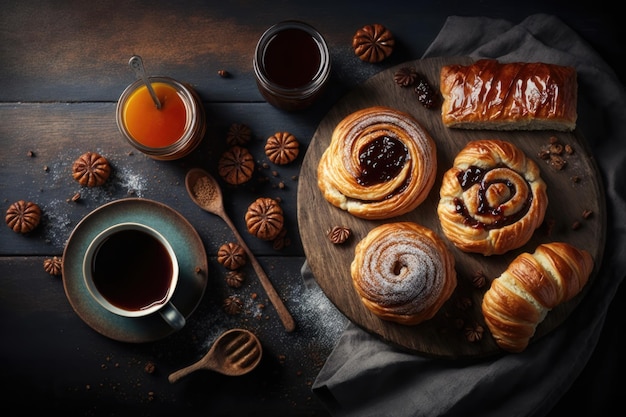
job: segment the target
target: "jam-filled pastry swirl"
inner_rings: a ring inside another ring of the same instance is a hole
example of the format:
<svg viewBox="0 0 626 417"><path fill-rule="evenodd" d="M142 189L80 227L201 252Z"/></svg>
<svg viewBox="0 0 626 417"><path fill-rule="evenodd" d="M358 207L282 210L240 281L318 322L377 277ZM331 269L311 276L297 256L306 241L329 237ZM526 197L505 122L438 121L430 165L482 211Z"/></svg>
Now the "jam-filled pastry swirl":
<svg viewBox="0 0 626 417"><path fill-rule="evenodd" d="M479 140L470 142L458 153L451 168L443 175L437 212L444 234L462 251L486 255L501 254L524 245L543 221L548 202L545 182L541 179L539 167L520 150L511 143L499 140Z"/></svg>
<svg viewBox="0 0 626 417"><path fill-rule="evenodd" d="M386 219L410 212L426 199L434 183L437 170L436 145L430 136L411 115L387 107L375 106L360 110L350 114L340 121L333 131L330 144L321 157L317 170L318 186L327 201L359 218L370 219Z"/></svg>
<svg viewBox="0 0 626 417"><path fill-rule="evenodd" d="M414 222L393 222L374 227L355 247L355 256L351 264L351 275L354 287L365 307L382 319L406 325L415 325L432 318L449 298L456 287L457 283L454 258L442 239L431 230Z"/></svg>

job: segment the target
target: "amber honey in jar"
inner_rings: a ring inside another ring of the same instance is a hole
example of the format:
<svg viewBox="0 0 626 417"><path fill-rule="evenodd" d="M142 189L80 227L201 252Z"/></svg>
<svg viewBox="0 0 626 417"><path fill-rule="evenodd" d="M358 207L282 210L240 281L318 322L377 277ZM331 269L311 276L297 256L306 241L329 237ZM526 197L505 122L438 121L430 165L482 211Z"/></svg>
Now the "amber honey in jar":
<svg viewBox="0 0 626 417"><path fill-rule="evenodd" d="M187 155L198 146L204 135L206 126L204 109L198 96L193 90L173 79L168 77L150 77L149 81L161 104L161 109L157 108L145 83L141 80L137 80L125 89L117 103L116 116L117 125L124 138L134 147L145 154L155 159L170 160L181 158Z"/></svg>
<svg viewBox="0 0 626 417"><path fill-rule="evenodd" d="M269 103L278 108L289 111L301 110L308 107L319 97L330 75L331 64L328 47L322 35L315 29L306 23L298 21L283 21L271 27L265 31L257 43L253 61L253 65L258 88L260 92Z"/></svg>

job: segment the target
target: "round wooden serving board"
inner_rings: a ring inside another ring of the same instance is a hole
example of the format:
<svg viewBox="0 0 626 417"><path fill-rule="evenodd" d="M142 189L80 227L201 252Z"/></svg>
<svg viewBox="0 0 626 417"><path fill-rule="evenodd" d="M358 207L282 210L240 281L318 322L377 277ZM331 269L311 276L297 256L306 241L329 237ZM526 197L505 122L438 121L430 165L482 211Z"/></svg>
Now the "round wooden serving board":
<svg viewBox="0 0 626 417"><path fill-rule="evenodd" d="M595 266L587 286L576 298L553 309L538 327L532 343L561 324L584 296L599 268L605 243L606 227L605 199L598 169L579 129L569 133L546 131L477 131L446 128L441 122L440 107L428 109L421 105L411 88L400 88L392 77L401 66L414 66L438 92L440 67L453 63L470 64L471 58L433 58L408 62L381 72L353 90L335 105L321 122L310 143L302 165L298 191L298 222L303 245L308 264L323 292L343 314L360 327L390 343L415 353L438 357L454 358L487 356L500 352L484 322L480 307L483 295L493 279L499 276L520 252L533 252L537 244L555 241L564 241L589 251L594 258ZM375 105L383 105L409 113L428 131L437 145L438 163L437 179L427 200L411 213L383 221L370 221L357 218L333 206L325 200L318 188L316 170L321 154L328 147L333 130L339 121L356 110ZM547 187L549 202L544 223L525 246L503 255L486 256L464 253L456 249L443 235L436 212L442 175L451 167L454 158L467 142L477 139L501 139L514 143L539 165ZM430 228L444 238L455 257L458 282L455 292L434 318L416 326L407 326L381 320L364 307L352 285L350 270L356 244L376 225L393 221L412 221ZM555 169L538 156L539 151L547 147L551 136L556 136L562 144L569 144L575 152L565 155L568 164L561 170ZM339 225L348 226L354 232L350 240L340 245L332 244L326 235L329 229ZM465 329L479 324L485 329L482 339L472 342L467 340ZM482 271L488 282L481 289L472 284L473 277ZM586 218L581 214L588 209L594 214ZM580 222L580 228L573 227L574 222Z"/></svg>

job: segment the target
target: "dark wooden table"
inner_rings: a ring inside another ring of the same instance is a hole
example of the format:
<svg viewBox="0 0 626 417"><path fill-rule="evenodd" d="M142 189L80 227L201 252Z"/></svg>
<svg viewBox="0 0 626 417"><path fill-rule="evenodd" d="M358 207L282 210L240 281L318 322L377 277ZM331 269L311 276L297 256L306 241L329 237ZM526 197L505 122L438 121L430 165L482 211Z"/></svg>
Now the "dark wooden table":
<svg viewBox="0 0 626 417"><path fill-rule="evenodd" d="M310 388L347 321L315 286L308 286L299 273L305 259L296 220L299 162L279 167L268 163L262 149L266 138L282 130L297 136L304 152L321 119L340 97L383 69L421 57L449 15L484 15L517 21L539 11L557 15L588 41L624 80L622 30L615 12L561 2L516 2L513 7L497 1L335 2L322 0L305 7L304 2L178 2L168 1L88 2L67 0L60 2L37 1L3 2L0 16L0 206L3 214L10 204L21 199L37 202L44 212L41 225L26 237L0 226L0 369L2 406L17 415L32 415L38 412L66 412L73 415L320 415L328 414ZM165 203L186 218L200 234L210 261L207 291L183 331L151 343L125 343L98 334L74 312L65 294L61 277L49 275L43 268L44 260L62 256L69 235L81 219L107 202L138 197ZM216 174L216 160L225 148L226 132L232 123L245 123L254 133L250 147L259 167L249 184L224 187L227 210L240 231L245 231L243 216L249 203L261 195L280 199L286 217L287 245L281 249L242 232L297 322L297 330L286 333L249 265L244 268L246 280L241 288L233 289L225 284L226 269L215 260L219 246L235 239L222 221L193 205L185 192L184 175L189 168L199 166ZM135 151L122 140L115 123L115 106L120 93L135 78L126 63L132 54L140 54L150 74L170 76L192 85L201 96L209 122L202 145L191 155L178 161L155 161ZM313 107L300 113L286 113L267 104L257 90L251 65L255 42L266 28L281 20L294 18L313 24L327 39L333 63L331 86ZM603 409L621 402L616 389L625 364L617 343L623 341L624 289L613 303L594 357L553 413ZM263 342L264 354L260 367L250 374L235 378L208 372L197 373L174 385L168 384L167 374L202 357L218 334L234 326L252 329ZM364 64L354 56L350 41L356 29L370 23L382 23L392 30L400 44L390 59L379 65ZM113 166L113 176L105 186L86 190L71 178L71 163L87 150L103 154ZM227 314L221 304L233 294L241 299L245 308L238 314ZM228 78L217 75L220 70L228 71Z"/></svg>

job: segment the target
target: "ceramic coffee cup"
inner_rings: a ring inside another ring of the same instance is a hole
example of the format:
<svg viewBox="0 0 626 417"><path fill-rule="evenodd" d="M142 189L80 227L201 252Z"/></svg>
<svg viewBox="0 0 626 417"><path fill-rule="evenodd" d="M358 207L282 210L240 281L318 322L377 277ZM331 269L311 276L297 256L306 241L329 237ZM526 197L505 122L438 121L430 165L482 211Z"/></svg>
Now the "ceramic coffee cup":
<svg viewBox="0 0 626 417"><path fill-rule="evenodd" d="M88 246L83 262L83 275L86 286L90 294L102 307L115 314L126 317L135 318L148 316L157 312L174 329L181 329L186 323L185 317L176 309L171 300L178 284L179 268L176 255L168 241L156 229L137 223L121 223L110 227L99 233Z"/></svg>

